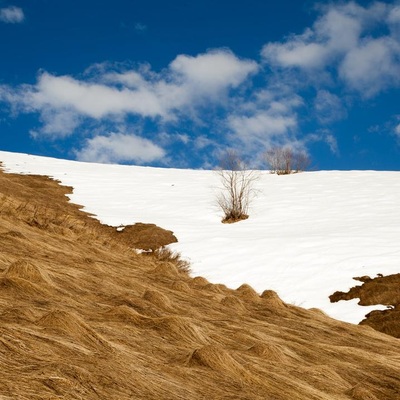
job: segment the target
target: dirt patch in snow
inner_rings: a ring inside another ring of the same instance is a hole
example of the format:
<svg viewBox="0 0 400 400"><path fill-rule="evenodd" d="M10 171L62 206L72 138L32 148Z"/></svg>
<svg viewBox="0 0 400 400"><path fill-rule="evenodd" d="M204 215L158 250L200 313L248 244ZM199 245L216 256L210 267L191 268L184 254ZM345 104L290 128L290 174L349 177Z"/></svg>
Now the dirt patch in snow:
<svg viewBox="0 0 400 400"><path fill-rule="evenodd" d="M129 246L134 248L148 251L149 250L153 251L159 248L178 241L173 232L159 227L155 224L135 223L137 224L125 226L123 230L118 230L119 235Z"/></svg>
<svg viewBox="0 0 400 400"><path fill-rule="evenodd" d="M368 325L379 331L400 339L400 274L385 276L380 276L373 278L366 276L353 278L363 283L362 285L353 287L347 292L342 292L338 291L329 297L332 303L342 300L350 300L356 298L360 299L359 304L363 306L378 305L384 305L388 306L388 310L376 310L369 313L364 320L359 323L362 325Z"/></svg>

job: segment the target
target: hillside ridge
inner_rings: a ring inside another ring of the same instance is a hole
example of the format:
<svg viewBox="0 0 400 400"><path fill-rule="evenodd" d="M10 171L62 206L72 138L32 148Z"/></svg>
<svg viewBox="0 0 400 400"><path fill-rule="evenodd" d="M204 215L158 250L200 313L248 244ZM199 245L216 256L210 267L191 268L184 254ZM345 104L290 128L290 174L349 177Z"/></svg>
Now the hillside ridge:
<svg viewBox="0 0 400 400"><path fill-rule="evenodd" d="M331 319L318 310L306 310L283 302L274 291L266 289L261 296L250 286L245 284L234 290L222 285L212 284L202 277L190 277L172 262L136 254L113 228L102 225L69 202L66 196L71 190L45 177L0 173L0 241L2 250L0 259L0 398L39 399L229 399L398 399L400 395L400 345L398 340L367 327L357 326Z"/></svg>

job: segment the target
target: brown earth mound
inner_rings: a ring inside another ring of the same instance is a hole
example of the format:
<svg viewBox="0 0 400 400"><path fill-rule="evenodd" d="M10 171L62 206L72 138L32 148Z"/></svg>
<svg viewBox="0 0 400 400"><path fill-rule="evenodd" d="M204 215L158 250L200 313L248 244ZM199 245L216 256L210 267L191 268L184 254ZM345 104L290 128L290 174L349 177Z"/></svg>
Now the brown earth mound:
<svg viewBox="0 0 400 400"><path fill-rule="evenodd" d="M113 228L101 225L67 201L66 195L71 190L43 177L0 174L0 399L86 399L175 399L336 400L355 399L392 400L400 398L400 341L367 327L352 325L333 320L314 310L305 310L282 302L275 292L267 290L260 297L248 284L232 291L223 285L213 285L202 277L191 279L177 257L166 253L143 255L136 254L124 236Z"/></svg>
<svg viewBox="0 0 400 400"><path fill-rule="evenodd" d="M137 224L125 226L123 230L119 231L119 234L128 245L134 248L148 251L149 250L155 251L157 249L166 245L177 242L177 238L174 236L172 231L168 231L153 224L135 223Z"/></svg>
<svg viewBox="0 0 400 400"><path fill-rule="evenodd" d="M331 302L336 302L342 300L348 300L356 298L360 299L358 304L366 306L369 305L387 305L388 309L382 311L378 310L370 312L360 324L364 325L368 325L379 331L400 339L400 274L385 276L379 276L373 279L367 276L353 278L364 283L362 285L353 287L347 292L336 292L330 296Z"/></svg>

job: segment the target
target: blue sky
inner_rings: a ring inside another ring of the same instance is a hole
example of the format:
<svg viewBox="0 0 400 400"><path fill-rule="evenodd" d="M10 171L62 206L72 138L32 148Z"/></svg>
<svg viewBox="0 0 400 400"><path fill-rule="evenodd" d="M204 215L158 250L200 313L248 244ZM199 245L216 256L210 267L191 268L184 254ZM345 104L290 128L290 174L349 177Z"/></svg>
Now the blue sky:
<svg viewBox="0 0 400 400"><path fill-rule="evenodd" d="M309 153L315 169L361 169L400 170L400 1L315 1L282 0L278 2L258 0L236 1L185 0L157 1L115 0L111 2L83 0L75 4L65 0L40 0L12 1L0 0L0 149L93 162L106 162L186 168L210 168L216 165L222 153L229 148L235 149L254 166L263 166L263 154L271 147L284 146Z"/></svg>

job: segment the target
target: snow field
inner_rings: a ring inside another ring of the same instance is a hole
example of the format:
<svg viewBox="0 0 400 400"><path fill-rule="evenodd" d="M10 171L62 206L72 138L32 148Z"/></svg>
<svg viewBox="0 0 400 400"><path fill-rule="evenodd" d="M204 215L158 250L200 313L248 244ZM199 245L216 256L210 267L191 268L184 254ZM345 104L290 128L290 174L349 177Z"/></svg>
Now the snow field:
<svg viewBox="0 0 400 400"><path fill-rule="evenodd" d="M263 170L257 184L258 196L252 203L249 219L232 225L221 223L221 211L217 208L215 199L219 184L219 177L211 171L167 169L74 162L16 153L0 152L0 158L6 171L47 175L75 188L70 201L84 206L84 210L93 214L103 223L114 226L132 224L136 222L154 223L175 233L180 242L170 246L191 261L192 276L200 275L215 283L223 283L234 289L246 282L260 293L266 289L275 290L284 301L306 308L318 307L333 318L357 324L371 309L385 309L385 306L361 307L356 300L330 303L328 296L338 290L345 291L359 283L351 278L366 275L373 277L380 273L385 275L399 273L400 247L398 241L400 237L400 172L356 171L329 171L309 172L287 176L275 176Z"/></svg>

